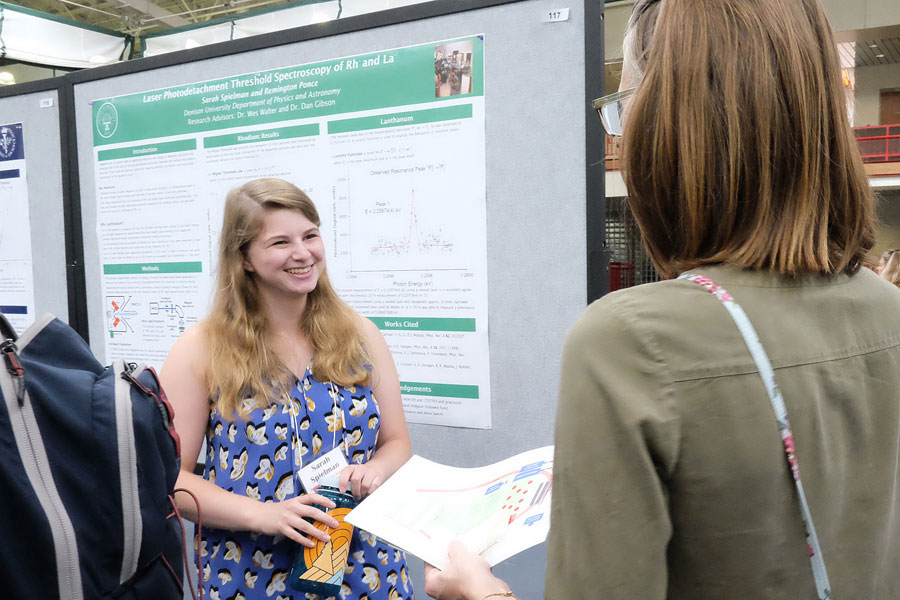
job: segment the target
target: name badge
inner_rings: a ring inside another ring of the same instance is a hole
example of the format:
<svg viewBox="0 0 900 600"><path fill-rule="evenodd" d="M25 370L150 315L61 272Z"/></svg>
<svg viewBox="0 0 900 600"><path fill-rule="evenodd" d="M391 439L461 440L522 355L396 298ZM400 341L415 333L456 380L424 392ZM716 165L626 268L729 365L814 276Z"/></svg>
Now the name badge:
<svg viewBox="0 0 900 600"><path fill-rule="evenodd" d="M306 493L312 493L317 486L331 486L337 488L339 483L339 473L348 463L341 449L337 447L299 470L298 474L303 488Z"/></svg>

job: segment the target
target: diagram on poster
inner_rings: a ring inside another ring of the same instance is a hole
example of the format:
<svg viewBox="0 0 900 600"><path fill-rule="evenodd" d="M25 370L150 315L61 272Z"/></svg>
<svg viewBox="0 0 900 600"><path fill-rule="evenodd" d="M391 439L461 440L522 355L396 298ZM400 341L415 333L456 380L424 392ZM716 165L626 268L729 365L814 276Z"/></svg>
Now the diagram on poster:
<svg viewBox="0 0 900 600"><path fill-rule="evenodd" d="M134 328L129 323L129 319L134 319L137 315L136 311L127 308L132 298L121 296L109 296L106 298L107 306L107 312L106 310L108 329L110 333L122 333L133 332Z"/></svg>

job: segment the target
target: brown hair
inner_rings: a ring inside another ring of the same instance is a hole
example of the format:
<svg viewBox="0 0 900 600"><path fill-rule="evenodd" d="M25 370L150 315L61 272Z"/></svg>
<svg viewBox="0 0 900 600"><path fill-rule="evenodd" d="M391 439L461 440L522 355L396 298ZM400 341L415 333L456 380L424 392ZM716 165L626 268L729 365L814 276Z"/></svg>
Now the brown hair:
<svg viewBox="0 0 900 600"><path fill-rule="evenodd" d="M241 400L249 395L279 397L289 389L293 376L272 350L268 342L268 324L254 274L243 269L248 245L261 231L264 217L268 211L283 209L298 211L318 227L321 222L314 204L306 194L291 183L278 179L268 178L254 180L230 191L226 198L220 242L217 282L213 310L207 320L207 338L211 362L208 368L208 391L220 414L228 418L236 412L246 414ZM368 359L358 325L358 315L338 297L323 268L315 288L307 297L307 306L298 327L309 339L316 352L311 370L316 379L346 386L369 383Z"/></svg>
<svg viewBox="0 0 900 600"><path fill-rule="evenodd" d="M647 9L655 0L638 0L633 11L657 22L642 27L653 32L647 48L632 49L626 56L646 57L646 65L637 65L644 73L628 108L624 134L624 173L630 204L650 255L661 272L668 276L705 264L727 263L750 269L766 269L794 277L806 273L856 272L874 241L874 200L848 123L846 98L839 75L839 64L830 27L818 0L661 0L658 11ZM641 35L626 37L631 44L641 44ZM629 21L630 28L641 26L641 17Z"/></svg>

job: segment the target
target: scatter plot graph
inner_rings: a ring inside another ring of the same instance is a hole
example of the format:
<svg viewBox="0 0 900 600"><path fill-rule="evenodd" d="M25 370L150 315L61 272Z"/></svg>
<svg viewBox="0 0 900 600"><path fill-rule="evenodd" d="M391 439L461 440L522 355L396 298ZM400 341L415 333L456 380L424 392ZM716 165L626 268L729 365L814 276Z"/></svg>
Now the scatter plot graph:
<svg viewBox="0 0 900 600"><path fill-rule="evenodd" d="M410 190L410 201L408 211L408 223L402 237L380 236L377 242L371 246L371 254L378 256L400 256L414 254L419 256L440 253L451 253L454 245L452 241L442 237L443 231L439 229L431 232L423 232L420 227L415 201L415 190ZM392 209L400 213L401 209Z"/></svg>
<svg viewBox="0 0 900 600"><path fill-rule="evenodd" d="M460 201L454 202L447 189L441 189L439 183L421 179L411 186L409 179L393 187L389 182L376 181L375 185L364 186L354 179L350 187L350 245L353 271L455 270L467 268L460 256L461 237L467 229L465 211L459 209Z"/></svg>

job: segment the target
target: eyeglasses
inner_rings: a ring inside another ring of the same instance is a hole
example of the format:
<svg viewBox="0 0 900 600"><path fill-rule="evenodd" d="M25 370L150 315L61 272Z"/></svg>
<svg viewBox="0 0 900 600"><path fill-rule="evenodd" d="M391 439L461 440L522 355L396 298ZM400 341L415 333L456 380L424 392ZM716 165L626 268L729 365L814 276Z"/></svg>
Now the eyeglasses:
<svg viewBox="0 0 900 600"><path fill-rule="evenodd" d="M597 112L607 133L613 136L621 136L623 129L623 116L625 105L624 101L634 93L634 88L630 88L596 99L592 102L592 106Z"/></svg>

